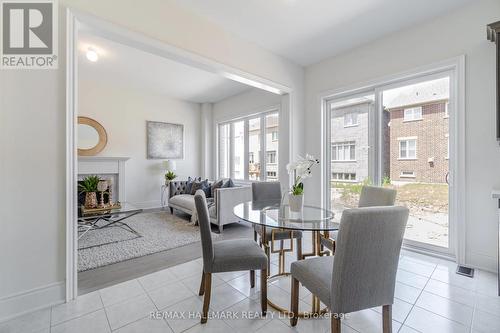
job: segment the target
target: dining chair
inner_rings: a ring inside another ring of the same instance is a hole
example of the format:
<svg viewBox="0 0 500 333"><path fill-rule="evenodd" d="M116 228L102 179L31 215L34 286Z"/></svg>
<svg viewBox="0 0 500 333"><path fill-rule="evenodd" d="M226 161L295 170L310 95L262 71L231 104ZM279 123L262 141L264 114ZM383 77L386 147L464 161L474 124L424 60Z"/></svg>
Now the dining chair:
<svg viewBox="0 0 500 333"><path fill-rule="evenodd" d="M252 289L255 285L255 270L261 270L260 278L261 310L264 315L267 310L267 278L268 258L260 246L250 239L242 239L224 240L216 242L212 242L210 221L204 190L198 190L195 194L195 206L197 210L201 239L203 262L203 268L201 281L199 295L204 297L201 323L206 323L208 318L208 311L210 303L212 274L215 273L248 270L250 271L250 283Z"/></svg>
<svg viewBox="0 0 500 333"><path fill-rule="evenodd" d="M394 206L396 198L397 192L395 189L381 187L371 186L363 186L361 190L360 197L358 203L358 208L366 207L385 206ZM335 250L335 241L337 237L337 231L330 233L328 238L321 237L321 244L333 253Z"/></svg>
<svg viewBox="0 0 500 333"><path fill-rule="evenodd" d="M349 209L344 211L340 224L336 252L334 256L325 256L293 262L291 266L292 283L291 292L291 317L290 322L293 327L297 324L298 316L299 282L320 299L329 309L331 313L331 332L336 333L341 333L341 319L344 314L374 307L382 306L383 324L383 333L390 333L392 329L392 306L394 298L395 282L401 247L409 212L406 207L394 206L390 207L373 207Z"/></svg>
<svg viewBox="0 0 500 333"><path fill-rule="evenodd" d="M279 257L279 274L283 274L285 270L285 264L286 252L293 252L293 239L296 239L297 243L297 256L298 260L302 259L302 232L294 230L295 231L279 229L267 228L265 237L262 237L262 226L254 224L254 239L257 243L258 234L260 238L260 245L264 247L265 252L268 257L268 265L270 265L270 258L271 253L278 253ZM281 186L279 182L254 182L252 185L252 202L269 202L270 205L280 205L282 200ZM280 247L278 250L274 251L274 241L280 241ZM286 249L284 247L284 243L286 240L290 240L290 247ZM268 274L270 271L270 266L268 266Z"/></svg>

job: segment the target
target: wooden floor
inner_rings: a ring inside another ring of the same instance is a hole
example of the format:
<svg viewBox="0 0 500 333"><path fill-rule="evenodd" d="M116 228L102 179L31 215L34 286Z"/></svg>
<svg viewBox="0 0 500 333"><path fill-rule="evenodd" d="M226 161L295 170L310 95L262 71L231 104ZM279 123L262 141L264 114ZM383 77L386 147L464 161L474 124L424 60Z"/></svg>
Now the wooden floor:
<svg viewBox="0 0 500 333"><path fill-rule="evenodd" d="M201 257L201 243L197 242L191 244L145 256L128 260L86 271L78 273L78 294L81 295L122 282L133 279L182 263L196 259ZM248 238L253 238L253 229L249 224L243 223L236 223L225 226L221 239ZM185 218L187 223L189 220L189 216L185 215L177 214L179 216ZM219 229L213 227L214 232Z"/></svg>

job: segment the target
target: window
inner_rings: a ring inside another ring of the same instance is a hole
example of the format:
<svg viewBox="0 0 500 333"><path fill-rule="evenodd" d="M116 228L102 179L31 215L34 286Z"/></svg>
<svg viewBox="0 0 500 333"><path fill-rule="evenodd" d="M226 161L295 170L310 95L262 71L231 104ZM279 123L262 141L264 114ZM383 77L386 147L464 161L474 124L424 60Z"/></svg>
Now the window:
<svg viewBox="0 0 500 333"><path fill-rule="evenodd" d="M445 118L449 117L449 102L448 100L445 104Z"/></svg>
<svg viewBox="0 0 500 333"><path fill-rule="evenodd" d="M242 119L231 121L218 125L217 141L218 143L218 178L230 178L244 180L277 180L278 174L277 168L278 158L279 114L276 112L267 112L262 114ZM266 164L262 163L266 157Z"/></svg>
<svg viewBox="0 0 500 333"><path fill-rule="evenodd" d="M230 170L230 159L231 161L230 144L231 141L230 136L230 132L231 124L223 124L219 126L219 130L218 134L219 138L219 177L226 178L231 177Z"/></svg>
<svg viewBox="0 0 500 333"><path fill-rule="evenodd" d="M356 173L352 173L336 172L332 172L332 180L335 181L356 181Z"/></svg>
<svg viewBox="0 0 500 333"><path fill-rule="evenodd" d="M412 107L414 108L410 108L404 109L404 121L410 121L421 120L422 118L422 107Z"/></svg>
<svg viewBox="0 0 500 333"><path fill-rule="evenodd" d="M254 163L254 154L255 153L251 152L249 154L249 163L252 163L250 164Z"/></svg>
<svg viewBox="0 0 500 333"><path fill-rule="evenodd" d="M276 151L268 151L267 154L267 163L270 164L276 164Z"/></svg>
<svg viewBox="0 0 500 333"><path fill-rule="evenodd" d="M261 117L253 118L248 120L248 138L249 146L248 177L249 180L260 180L261 178L260 149L261 151Z"/></svg>
<svg viewBox="0 0 500 333"><path fill-rule="evenodd" d="M332 151L331 155L332 157L332 161L355 161L355 143L356 142L352 141L350 142L336 143L332 143Z"/></svg>
<svg viewBox="0 0 500 333"><path fill-rule="evenodd" d="M415 178L415 172L413 171L402 171L400 175L401 178Z"/></svg>
<svg viewBox="0 0 500 333"><path fill-rule="evenodd" d="M358 113L348 113L344 115L344 127L358 126Z"/></svg>
<svg viewBox="0 0 500 333"><path fill-rule="evenodd" d="M399 142L399 159L416 159L416 139L412 138L413 139L400 139Z"/></svg>

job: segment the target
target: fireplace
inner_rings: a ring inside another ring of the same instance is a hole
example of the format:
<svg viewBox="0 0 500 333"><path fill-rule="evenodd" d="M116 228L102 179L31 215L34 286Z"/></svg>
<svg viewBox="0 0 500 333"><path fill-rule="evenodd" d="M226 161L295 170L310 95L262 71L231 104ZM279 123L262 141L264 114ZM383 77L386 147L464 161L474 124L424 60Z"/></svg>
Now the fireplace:
<svg viewBox="0 0 500 333"><path fill-rule="evenodd" d="M112 180L112 189L113 201L126 202L125 166L125 162L130 158L126 157L84 157L82 156L78 158L78 167L77 171L78 175L78 181L80 181L87 176L92 175L96 175L105 180Z"/></svg>

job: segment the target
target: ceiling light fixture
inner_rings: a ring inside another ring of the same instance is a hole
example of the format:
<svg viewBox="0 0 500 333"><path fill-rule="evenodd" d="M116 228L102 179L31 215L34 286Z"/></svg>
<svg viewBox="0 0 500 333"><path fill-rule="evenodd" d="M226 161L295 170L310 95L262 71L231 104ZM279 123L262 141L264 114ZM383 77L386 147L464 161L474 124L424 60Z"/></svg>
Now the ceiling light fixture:
<svg viewBox="0 0 500 333"><path fill-rule="evenodd" d="M86 54L87 59L92 62L96 62L97 61L99 57L97 52L92 48L88 48Z"/></svg>

